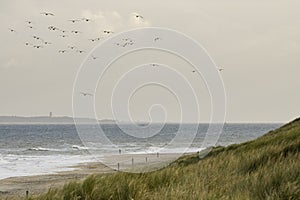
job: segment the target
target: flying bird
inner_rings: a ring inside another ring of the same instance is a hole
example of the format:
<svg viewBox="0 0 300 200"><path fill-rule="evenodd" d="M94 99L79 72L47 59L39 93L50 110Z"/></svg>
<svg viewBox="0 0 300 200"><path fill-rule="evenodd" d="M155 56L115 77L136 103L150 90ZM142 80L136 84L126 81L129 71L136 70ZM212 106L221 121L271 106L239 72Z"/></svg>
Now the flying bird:
<svg viewBox="0 0 300 200"><path fill-rule="evenodd" d="M70 32L76 34L82 33L82 32L75 30Z"/></svg>
<svg viewBox="0 0 300 200"><path fill-rule="evenodd" d="M159 37L155 37L157 38L154 38L155 43L156 42L162 39Z"/></svg>
<svg viewBox="0 0 300 200"><path fill-rule="evenodd" d="M25 22L29 24L30 25L35 23L32 21L26 20Z"/></svg>
<svg viewBox="0 0 300 200"><path fill-rule="evenodd" d="M145 18L141 15L137 13L133 13L135 17L135 18L139 19L143 19Z"/></svg>
<svg viewBox="0 0 300 200"><path fill-rule="evenodd" d="M102 37L97 37L99 38L88 39L93 42L98 41L102 39Z"/></svg>
<svg viewBox="0 0 300 200"><path fill-rule="evenodd" d="M26 26L31 29L36 29L32 26Z"/></svg>
<svg viewBox="0 0 300 200"><path fill-rule="evenodd" d="M33 47L39 49L44 47L41 45L34 45Z"/></svg>
<svg viewBox="0 0 300 200"><path fill-rule="evenodd" d="M54 26L49 26L48 29L54 31L58 30L60 29Z"/></svg>
<svg viewBox="0 0 300 200"><path fill-rule="evenodd" d="M67 20L73 23L79 22L81 20L75 19L70 19L72 20Z"/></svg>
<svg viewBox="0 0 300 200"><path fill-rule="evenodd" d="M64 38L68 37L68 35L60 35L60 37Z"/></svg>
<svg viewBox="0 0 300 200"><path fill-rule="evenodd" d="M45 45L49 45L53 43L46 41L44 43Z"/></svg>
<svg viewBox="0 0 300 200"><path fill-rule="evenodd" d="M68 46L69 49L73 50L77 47L74 46Z"/></svg>
<svg viewBox="0 0 300 200"><path fill-rule="evenodd" d="M193 70L192 73L195 73L196 71L197 70Z"/></svg>
<svg viewBox="0 0 300 200"><path fill-rule="evenodd" d="M92 94L84 92L80 92L80 94L82 94L84 96L94 96Z"/></svg>
<svg viewBox="0 0 300 200"><path fill-rule="evenodd" d="M82 50L77 50L76 52L81 53L79 54L84 53L86 52Z"/></svg>
<svg viewBox="0 0 300 200"><path fill-rule="evenodd" d="M88 22L92 22L92 20L88 18L82 18L83 21Z"/></svg>
<svg viewBox="0 0 300 200"><path fill-rule="evenodd" d="M32 37L37 40L39 40L43 41L43 39L41 37L34 35Z"/></svg>
<svg viewBox="0 0 300 200"><path fill-rule="evenodd" d="M111 34L115 32L108 30L107 30L102 31L106 34Z"/></svg>
<svg viewBox="0 0 300 200"><path fill-rule="evenodd" d="M27 42L25 42L25 45L28 46L33 46L31 43Z"/></svg>
<svg viewBox="0 0 300 200"><path fill-rule="evenodd" d="M68 31L64 30L59 30L63 33L66 33Z"/></svg>
<svg viewBox="0 0 300 200"><path fill-rule="evenodd" d="M7 28L11 31L9 32L13 32L16 33L16 30L15 29Z"/></svg>
<svg viewBox="0 0 300 200"><path fill-rule="evenodd" d="M52 13L48 12L41 12L40 14L47 16L56 16Z"/></svg>
<svg viewBox="0 0 300 200"><path fill-rule="evenodd" d="M100 57L98 57L91 55L92 59L95 60L99 58Z"/></svg>
<svg viewBox="0 0 300 200"><path fill-rule="evenodd" d="M68 51L66 50L60 50L57 52L62 53L66 53Z"/></svg>

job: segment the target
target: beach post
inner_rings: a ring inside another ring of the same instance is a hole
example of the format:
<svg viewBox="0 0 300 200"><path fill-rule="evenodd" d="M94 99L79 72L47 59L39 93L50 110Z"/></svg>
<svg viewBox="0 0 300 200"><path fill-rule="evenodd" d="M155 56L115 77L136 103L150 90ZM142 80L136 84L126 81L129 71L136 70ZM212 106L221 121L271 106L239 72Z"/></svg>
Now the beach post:
<svg viewBox="0 0 300 200"><path fill-rule="evenodd" d="M148 158L146 157L145 156L146 164L148 162Z"/></svg>
<svg viewBox="0 0 300 200"><path fill-rule="evenodd" d="M159 152L157 152L157 159L159 156Z"/></svg>
<svg viewBox="0 0 300 200"><path fill-rule="evenodd" d="M134 158L132 156L132 167L134 164Z"/></svg>
<svg viewBox="0 0 300 200"><path fill-rule="evenodd" d="M26 190L26 199L30 198L29 197L29 192L30 191Z"/></svg>
<svg viewBox="0 0 300 200"><path fill-rule="evenodd" d="M117 163L117 166L119 172L120 167L120 163Z"/></svg>
<svg viewBox="0 0 300 200"><path fill-rule="evenodd" d="M119 149L119 154L121 154L121 149Z"/></svg>

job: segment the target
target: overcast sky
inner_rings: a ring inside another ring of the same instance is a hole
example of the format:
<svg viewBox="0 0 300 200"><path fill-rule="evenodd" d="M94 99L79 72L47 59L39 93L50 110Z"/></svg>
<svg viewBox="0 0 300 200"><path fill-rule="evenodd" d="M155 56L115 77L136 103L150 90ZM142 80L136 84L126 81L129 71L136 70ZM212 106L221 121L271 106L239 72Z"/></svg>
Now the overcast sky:
<svg viewBox="0 0 300 200"><path fill-rule="evenodd" d="M154 0L150 1L140 0L75 0L53 1L33 0L1 0L0 5L0 42L2 50L0 56L0 115L19 115L26 116L47 115L51 111L57 116L72 115L72 96L73 84L80 65L88 53L98 43L87 40L104 35L102 30L111 30L117 33L139 27L165 27L179 31L193 38L203 45L217 65L225 69L221 73L225 86L227 98L227 107L226 122L273 122L278 121L285 122L300 116L300 77L300 14L299 10L300 2L296 0L209 0L205 1L201 0ZM145 89L134 97L130 107L135 120L148 120L147 109L159 99L169 112L167 121L178 121L178 106L173 96L154 86ZM133 60L146 60L150 62L157 56L161 60L167 62L171 60L175 68L181 61L171 56L149 51L123 58L114 65L126 66L131 64ZM107 83L101 94L97 95L99 112L98 118L112 118L104 94L112 88L113 80L117 79L118 70L114 71L112 66L111 77L107 76ZM58 37L64 33L50 32L47 28L51 24L67 31L78 30L82 33L75 36L68 32L69 37L65 38ZM25 46L26 41L36 46L40 42L31 37L37 35L53 44L40 49ZM187 77L198 91L197 95L207 97L202 92L201 81L181 70ZM87 53L80 54L70 50L64 55L57 52L66 48L72 44ZM90 18L94 21L89 23L79 22L73 25L68 19L80 19L84 17ZM204 116L203 120L209 119L209 110L204 105L202 111ZM54 13L55 17L47 17L39 14L45 11ZM34 22L34 29L27 28L26 19ZM143 20L136 19L132 13L138 13L144 16ZM9 28L15 29L17 33L11 33Z"/></svg>

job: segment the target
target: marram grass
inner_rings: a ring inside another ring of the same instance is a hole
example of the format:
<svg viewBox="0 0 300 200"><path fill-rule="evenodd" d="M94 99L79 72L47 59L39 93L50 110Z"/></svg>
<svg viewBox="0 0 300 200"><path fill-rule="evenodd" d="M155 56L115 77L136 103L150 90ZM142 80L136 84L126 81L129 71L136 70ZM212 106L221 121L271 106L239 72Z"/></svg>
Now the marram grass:
<svg viewBox="0 0 300 200"><path fill-rule="evenodd" d="M226 147L215 147L205 158L201 159L196 154L183 157L164 169L150 173L132 174L120 172L107 175L94 175L90 176L81 182L75 182L67 183L63 188L55 189L50 189L47 193L31 198L37 200L99 200L116 199L120 200L167 199L185 200L202 199L235 199L239 200L248 199L261 199L300 200L300 118L290 123L255 140L241 144L236 144Z"/></svg>

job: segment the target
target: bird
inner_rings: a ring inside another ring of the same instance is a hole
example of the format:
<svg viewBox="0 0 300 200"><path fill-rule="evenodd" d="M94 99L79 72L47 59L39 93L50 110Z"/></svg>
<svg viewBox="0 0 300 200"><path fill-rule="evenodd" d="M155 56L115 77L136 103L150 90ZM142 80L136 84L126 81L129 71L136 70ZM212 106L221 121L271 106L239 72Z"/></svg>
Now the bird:
<svg viewBox="0 0 300 200"><path fill-rule="evenodd" d="M102 39L102 37L97 37L99 38L96 38L88 39L93 42L98 41Z"/></svg>
<svg viewBox="0 0 300 200"><path fill-rule="evenodd" d="M84 92L80 92L80 94L82 94L84 96L94 96L92 94Z"/></svg>
<svg viewBox="0 0 300 200"><path fill-rule="evenodd" d="M31 29L36 29L32 26L26 26Z"/></svg>
<svg viewBox="0 0 300 200"><path fill-rule="evenodd" d="M70 32L73 33L77 34L82 33L82 32L75 30Z"/></svg>
<svg viewBox="0 0 300 200"><path fill-rule="evenodd" d="M45 45L49 45L53 43L46 41L44 43Z"/></svg>
<svg viewBox="0 0 300 200"><path fill-rule="evenodd" d="M111 34L115 32L108 30L107 30L102 31L106 34Z"/></svg>
<svg viewBox="0 0 300 200"><path fill-rule="evenodd" d="M34 45L33 47L39 49L44 47L41 45Z"/></svg>
<svg viewBox="0 0 300 200"><path fill-rule="evenodd" d="M151 64L152 67L155 67L160 66L158 64L154 63Z"/></svg>
<svg viewBox="0 0 300 200"><path fill-rule="evenodd" d="M92 59L95 60L99 58L100 57L98 57L91 55Z"/></svg>
<svg viewBox="0 0 300 200"><path fill-rule="evenodd" d="M138 19L143 19L145 18L141 15L137 13L134 13L134 15L137 19L140 18Z"/></svg>
<svg viewBox="0 0 300 200"><path fill-rule="evenodd" d="M63 38L68 37L68 35L61 35L59 36Z"/></svg>
<svg viewBox="0 0 300 200"><path fill-rule="evenodd" d="M195 73L196 71L197 70L193 70L192 73Z"/></svg>
<svg viewBox="0 0 300 200"><path fill-rule="evenodd" d="M68 31L64 30L59 30L63 33L66 33Z"/></svg>
<svg viewBox="0 0 300 200"><path fill-rule="evenodd" d="M87 22L91 22L92 20L88 18L82 18L83 21Z"/></svg>
<svg viewBox="0 0 300 200"><path fill-rule="evenodd" d="M49 26L48 29L51 30L56 31L54 30L58 30L60 29L54 26Z"/></svg>
<svg viewBox="0 0 300 200"><path fill-rule="evenodd" d="M7 28L11 31L9 32L13 32L16 33L16 30L11 28Z"/></svg>
<svg viewBox="0 0 300 200"><path fill-rule="evenodd" d="M32 21L26 20L25 22L29 24L30 25L35 23Z"/></svg>
<svg viewBox="0 0 300 200"><path fill-rule="evenodd" d="M25 42L25 45L28 46L33 46L31 43L27 42Z"/></svg>
<svg viewBox="0 0 300 200"><path fill-rule="evenodd" d="M224 70L223 68L219 68L218 71L220 71L220 72Z"/></svg>
<svg viewBox="0 0 300 200"><path fill-rule="evenodd" d="M66 53L68 51L66 50L60 50L57 52L62 53Z"/></svg>
<svg viewBox="0 0 300 200"><path fill-rule="evenodd" d="M37 40L39 40L43 41L43 39L41 37L34 35L32 37Z"/></svg>
<svg viewBox="0 0 300 200"><path fill-rule="evenodd" d="M73 23L79 22L81 20L75 19L70 19L72 20L67 20Z"/></svg>
<svg viewBox="0 0 300 200"><path fill-rule="evenodd" d="M160 37L158 37L154 38L154 40L156 43L159 39L160 40L162 39Z"/></svg>
<svg viewBox="0 0 300 200"><path fill-rule="evenodd" d="M81 53L79 54L86 52L82 50L77 50L76 52Z"/></svg>
<svg viewBox="0 0 300 200"><path fill-rule="evenodd" d="M52 13L48 12L41 12L40 14L47 16L56 16Z"/></svg>
<svg viewBox="0 0 300 200"><path fill-rule="evenodd" d="M77 48L74 46L70 46L69 44L68 48L73 50L73 49Z"/></svg>

